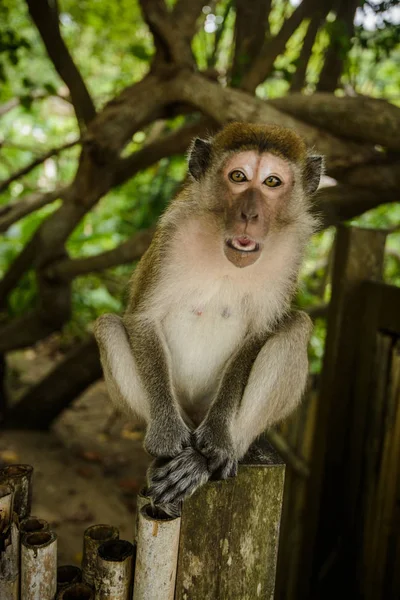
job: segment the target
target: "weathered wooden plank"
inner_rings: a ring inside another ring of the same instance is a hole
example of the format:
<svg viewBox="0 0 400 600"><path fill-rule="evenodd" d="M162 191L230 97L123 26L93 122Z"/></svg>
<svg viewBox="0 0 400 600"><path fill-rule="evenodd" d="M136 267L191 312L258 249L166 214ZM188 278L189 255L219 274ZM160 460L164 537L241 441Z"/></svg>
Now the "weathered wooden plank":
<svg viewBox="0 0 400 600"><path fill-rule="evenodd" d="M175 600L214 600L218 599L241 600L272 599L274 595L275 576L284 481L284 464L273 449L264 447L257 458L250 459L240 466L238 476L227 481L209 482L184 503L181 521L181 531Z"/></svg>
<svg viewBox="0 0 400 600"><path fill-rule="evenodd" d="M381 231L339 227L336 238L332 282L332 295L328 315L328 327L320 392L320 401L317 408L317 424L313 445L310 481L307 492L307 510L304 536L302 541L301 564L299 570L299 582L297 586L299 597L312 598L312 591L319 597L335 597L335 586L338 582L335 573L335 567L345 546L343 540L345 517L347 508L343 482L344 471L343 467L348 459L350 429L353 416L352 401L354 389L354 373L360 330L360 311L363 305L362 283L367 280L381 279L386 233Z"/></svg>

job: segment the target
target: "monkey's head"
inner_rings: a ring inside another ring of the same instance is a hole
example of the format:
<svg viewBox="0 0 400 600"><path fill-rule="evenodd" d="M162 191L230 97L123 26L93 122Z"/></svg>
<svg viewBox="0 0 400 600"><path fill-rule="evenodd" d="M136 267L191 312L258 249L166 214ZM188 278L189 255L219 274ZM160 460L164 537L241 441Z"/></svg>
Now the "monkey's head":
<svg viewBox="0 0 400 600"><path fill-rule="evenodd" d="M268 235L275 231L299 222L304 218L309 221L309 198L318 188L322 170L322 157L309 154L303 140L292 130L273 125L259 125L244 123L230 123L212 139L205 140L198 138L193 141L189 156L189 171L193 179L193 184L197 189L196 196L201 198L202 207L217 217L226 258L238 267L246 267L256 262L261 255Z"/></svg>

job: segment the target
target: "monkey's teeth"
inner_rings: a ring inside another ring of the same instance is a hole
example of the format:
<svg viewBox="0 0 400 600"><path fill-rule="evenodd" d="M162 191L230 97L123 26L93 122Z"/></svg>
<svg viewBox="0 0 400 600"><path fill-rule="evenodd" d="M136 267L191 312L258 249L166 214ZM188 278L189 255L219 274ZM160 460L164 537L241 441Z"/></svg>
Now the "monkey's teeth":
<svg viewBox="0 0 400 600"><path fill-rule="evenodd" d="M250 252L256 250L258 246L256 242L247 238L233 238L233 239L229 241L233 248L234 248L242 252Z"/></svg>

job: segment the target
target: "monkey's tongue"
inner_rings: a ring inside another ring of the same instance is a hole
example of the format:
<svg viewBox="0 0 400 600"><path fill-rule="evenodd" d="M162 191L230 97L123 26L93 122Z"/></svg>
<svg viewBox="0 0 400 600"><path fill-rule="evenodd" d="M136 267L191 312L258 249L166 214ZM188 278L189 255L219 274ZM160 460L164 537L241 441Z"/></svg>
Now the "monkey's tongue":
<svg viewBox="0 0 400 600"><path fill-rule="evenodd" d="M253 251L256 249L257 245L255 241L247 237L243 236L240 236L232 238L231 243L234 248L241 251L246 251L248 252Z"/></svg>

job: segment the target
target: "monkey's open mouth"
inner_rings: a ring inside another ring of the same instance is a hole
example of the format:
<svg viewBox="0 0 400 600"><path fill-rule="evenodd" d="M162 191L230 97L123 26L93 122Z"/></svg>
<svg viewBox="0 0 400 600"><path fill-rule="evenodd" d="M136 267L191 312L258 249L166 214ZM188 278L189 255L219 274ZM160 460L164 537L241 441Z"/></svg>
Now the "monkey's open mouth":
<svg viewBox="0 0 400 600"><path fill-rule="evenodd" d="M227 240L227 245L231 248L238 251L243 252L257 252L260 248L259 244L250 238L246 236L237 236Z"/></svg>

